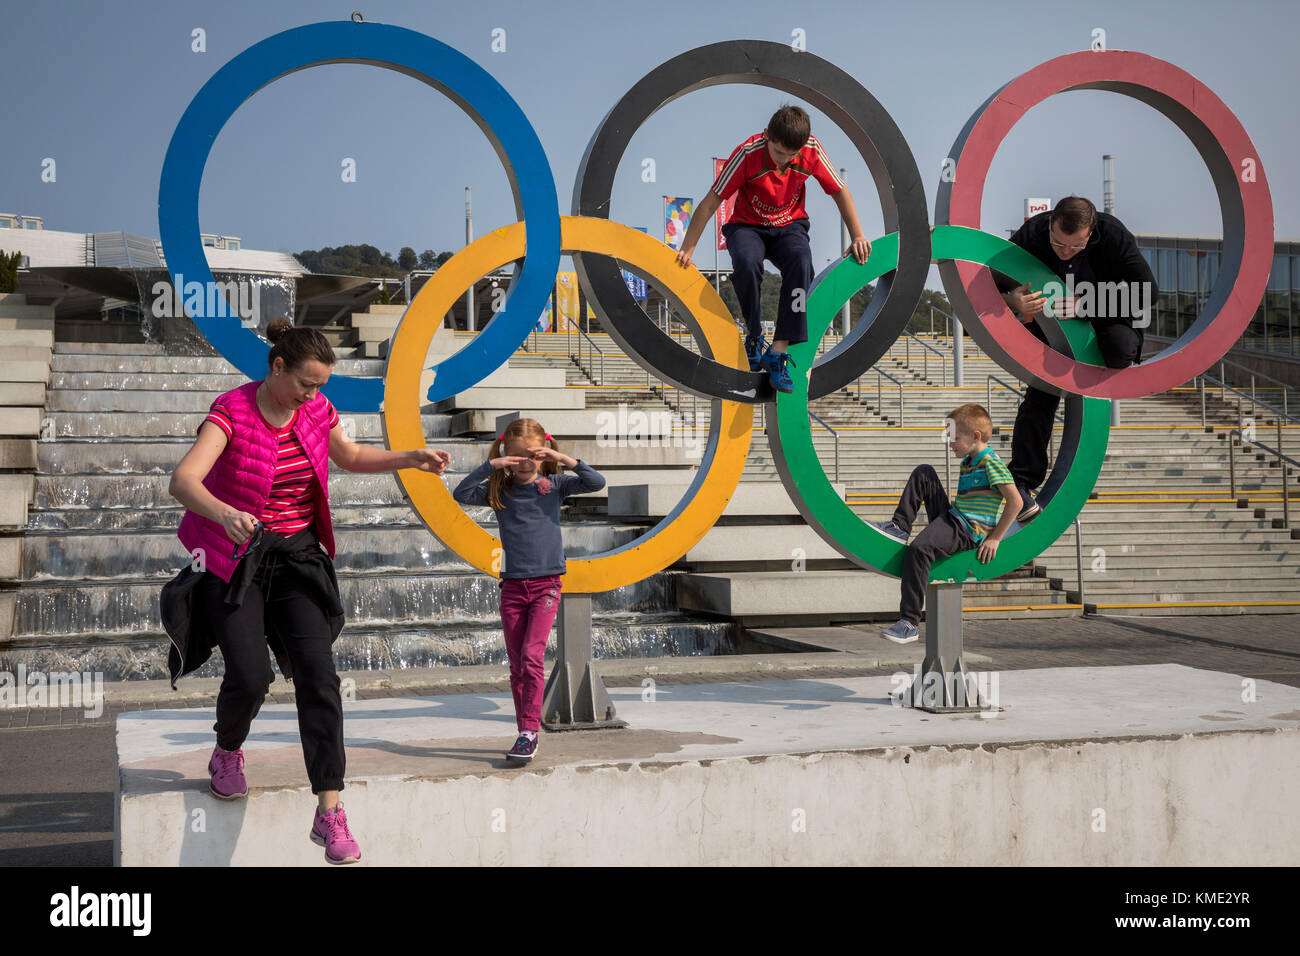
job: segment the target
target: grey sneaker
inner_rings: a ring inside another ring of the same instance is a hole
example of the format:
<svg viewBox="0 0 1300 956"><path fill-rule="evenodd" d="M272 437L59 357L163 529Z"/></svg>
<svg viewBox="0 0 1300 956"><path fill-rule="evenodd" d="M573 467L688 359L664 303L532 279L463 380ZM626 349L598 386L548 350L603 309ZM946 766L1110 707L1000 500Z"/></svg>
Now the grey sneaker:
<svg viewBox="0 0 1300 956"><path fill-rule="evenodd" d="M903 543L906 543L909 537L909 532L899 527L893 519L881 522L871 521L868 524L890 537Z"/></svg>
<svg viewBox="0 0 1300 956"><path fill-rule="evenodd" d="M915 642L919 639L919 626L900 619L897 623L882 631L882 636L895 643L904 644Z"/></svg>

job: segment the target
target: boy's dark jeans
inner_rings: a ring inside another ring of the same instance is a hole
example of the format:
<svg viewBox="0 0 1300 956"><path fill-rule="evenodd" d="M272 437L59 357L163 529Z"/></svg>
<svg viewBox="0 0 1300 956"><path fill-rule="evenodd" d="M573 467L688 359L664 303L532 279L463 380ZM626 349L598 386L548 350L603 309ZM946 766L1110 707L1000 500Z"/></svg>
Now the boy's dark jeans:
<svg viewBox="0 0 1300 956"><path fill-rule="evenodd" d="M900 498L893 520L902 530L910 532L920 506L923 502L930 523L907 545L901 582L900 618L913 625L919 625L930 569L934 560L976 547L977 543L953 509L940 479L932 465L919 465L911 474Z"/></svg>
<svg viewBox="0 0 1300 956"><path fill-rule="evenodd" d="M722 229L733 265L732 280L749 335L756 336L761 332L760 292L765 258L771 261L783 278L773 339L795 344L807 341L806 300L814 275L809 238L809 220L804 218L782 226L757 226L745 223L728 223ZM802 290L799 303L795 302L796 290Z"/></svg>

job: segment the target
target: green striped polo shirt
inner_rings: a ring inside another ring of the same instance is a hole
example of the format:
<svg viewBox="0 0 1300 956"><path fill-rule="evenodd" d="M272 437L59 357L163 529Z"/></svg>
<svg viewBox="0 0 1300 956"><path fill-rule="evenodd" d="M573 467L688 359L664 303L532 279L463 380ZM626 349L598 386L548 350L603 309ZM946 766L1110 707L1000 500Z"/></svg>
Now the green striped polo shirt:
<svg viewBox="0 0 1300 956"><path fill-rule="evenodd" d="M990 531L996 526L1004 499L996 486L1002 484L1013 484L1014 480L1008 468L991 447L986 447L983 451L966 456L961 462L957 496L953 507L965 521L977 542L982 542Z"/></svg>

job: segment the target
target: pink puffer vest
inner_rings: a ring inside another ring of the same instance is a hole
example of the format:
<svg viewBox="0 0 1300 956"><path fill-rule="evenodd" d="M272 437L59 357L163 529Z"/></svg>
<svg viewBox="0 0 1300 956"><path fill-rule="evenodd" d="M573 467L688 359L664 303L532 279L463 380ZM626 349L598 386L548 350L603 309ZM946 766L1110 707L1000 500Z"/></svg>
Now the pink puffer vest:
<svg viewBox="0 0 1300 956"><path fill-rule="evenodd" d="M254 516L260 516L273 483L278 449L278 439L261 415L256 403L256 391L260 382L252 381L220 396L213 404L220 403L228 410L233 421L233 436L203 482L208 491L220 500ZM308 457L319 485L314 522L317 535L331 559L336 555L328 495L328 475L329 426L325 398L318 392L316 397L300 406L292 430ZM221 525L187 509L177 533L182 544L192 555L198 547L203 549L206 568L229 582L237 563L232 557L234 545Z"/></svg>

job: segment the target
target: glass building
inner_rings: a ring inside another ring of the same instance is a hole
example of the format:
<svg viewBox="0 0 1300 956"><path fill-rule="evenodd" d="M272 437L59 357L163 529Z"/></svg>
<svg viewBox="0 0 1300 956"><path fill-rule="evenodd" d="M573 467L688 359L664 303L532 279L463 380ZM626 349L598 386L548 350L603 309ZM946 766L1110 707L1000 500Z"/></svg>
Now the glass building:
<svg viewBox="0 0 1300 956"><path fill-rule="evenodd" d="M1221 238L1135 234L1139 248L1154 272L1160 292L1149 334L1174 339L1186 330L1200 312L1217 277L1222 245ZM1265 293L1249 326L1236 347L1300 357L1300 240L1275 241L1273 261Z"/></svg>

